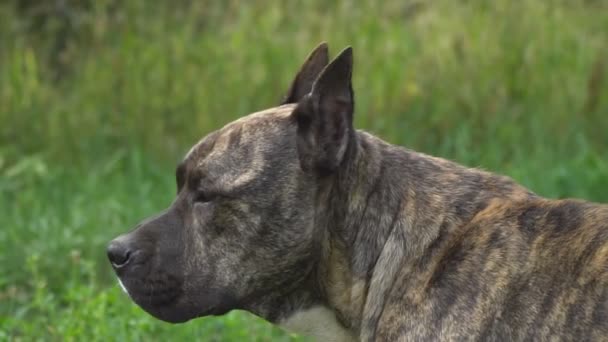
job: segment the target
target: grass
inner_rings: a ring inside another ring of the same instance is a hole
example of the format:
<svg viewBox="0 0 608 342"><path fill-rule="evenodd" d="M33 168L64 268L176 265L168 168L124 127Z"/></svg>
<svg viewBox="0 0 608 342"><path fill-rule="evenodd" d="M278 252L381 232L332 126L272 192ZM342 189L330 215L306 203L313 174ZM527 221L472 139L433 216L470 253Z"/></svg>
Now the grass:
<svg viewBox="0 0 608 342"><path fill-rule="evenodd" d="M350 43L355 51L356 124L397 144L512 176L539 194L549 197L578 197L608 203L608 42L608 3L601 1L435 1L431 2L395 1L330 4L322 1L276 3L264 1L241 2L157 2L104 0L68 3L69 17L45 8L20 8L16 1L0 4L0 260L0 340L159 340L196 338L210 341L273 340L296 339L246 313L236 312L221 318L203 318L176 327L153 319L135 306L119 290L105 259L104 246L111 238L168 205L174 195L173 165L198 138L239 116L276 104L305 55L320 41L327 40L333 53Z"/></svg>

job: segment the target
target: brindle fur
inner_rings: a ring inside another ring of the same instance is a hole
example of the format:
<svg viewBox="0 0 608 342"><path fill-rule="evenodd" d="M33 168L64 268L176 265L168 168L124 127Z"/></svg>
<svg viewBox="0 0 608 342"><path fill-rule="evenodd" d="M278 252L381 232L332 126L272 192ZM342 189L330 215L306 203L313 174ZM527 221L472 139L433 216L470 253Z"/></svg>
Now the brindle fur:
<svg viewBox="0 0 608 342"><path fill-rule="evenodd" d="M194 146L177 169L178 196L167 210L114 241L132 249L132 266L116 270L133 300L152 315L174 323L210 314L219 315L234 309L244 309L275 323L282 323L305 309L322 307L332 312L348 336L361 341L478 340L522 341L527 340L608 340L608 206L575 200L548 200L538 196L507 178L395 146L352 126L354 101L351 84L352 52L349 47L328 65L327 45L321 44L302 67L281 106L246 116L205 137Z"/></svg>

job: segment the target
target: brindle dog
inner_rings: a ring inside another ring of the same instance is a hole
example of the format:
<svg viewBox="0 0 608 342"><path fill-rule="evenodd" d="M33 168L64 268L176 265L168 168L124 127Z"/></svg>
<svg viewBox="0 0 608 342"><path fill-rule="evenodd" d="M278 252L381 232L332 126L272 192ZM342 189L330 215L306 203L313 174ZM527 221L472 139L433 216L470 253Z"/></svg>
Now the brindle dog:
<svg viewBox="0 0 608 342"><path fill-rule="evenodd" d="M351 47L344 50L329 64L327 44L320 44L304 63L280 106L246 116L206 136L192 148L177 168L177 197L168 209L138 225L133 231L110 242L107 254L126 292L142 308L162 321L181 322L205 315L222 315L233 309L247 310L269 321L316 336L322 341L355 340L365 341L476 340L487 341L556 340L608 340L608 206L575 200L549 200L538 196L507 178L392 145L370 134L353 128L354 97L351 82L353 59Z"/></svg>

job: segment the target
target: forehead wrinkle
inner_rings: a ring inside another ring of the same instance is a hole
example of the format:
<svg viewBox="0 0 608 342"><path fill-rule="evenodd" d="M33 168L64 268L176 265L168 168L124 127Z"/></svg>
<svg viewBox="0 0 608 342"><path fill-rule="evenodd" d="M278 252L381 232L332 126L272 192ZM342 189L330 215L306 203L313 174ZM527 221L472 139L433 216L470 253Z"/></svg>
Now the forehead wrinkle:
<svg viewBox="0 0 608 342"><path fill-rule="evenodd" d="M272 150L275 143L269 139L276 134L283 135L287 134L286 120L292 113L295 105L289 104L254 113L230 123L203 139L193 147L186 158L194 162L193 167L204 172L208 182L227 192L245 186L256 179L262 177L267 161L267 154Z"/></svg>
<svg viewBox="0 0 608 342"><path fill-rule="evenodd" d="M189 151L184 158L184 162L188 162L190 160L194 159L203 160L202 155L212 150L216 140L219 133L218 131L214 131L199 140Z"/></svg>
<svg viewBox="0 0 608 342"><path fill-rule="evenodd" d="M293 111L296 105L294 104L287 104L281 106L259 111L240 118L227 124L219 130L213 132L204 137L191 148L184 159L189 159L194 157L200 160L204 158L200 158L200 154L206 152L214 147L216 138L226 132L234 132L235 127L241 129L246 127L251 128L255 128L260 124L269 124L272 126L277 126L276 119L284 119L289 117Z"/></svg>
<svg viewBox="0 0 608 342"><path fill-rule="evenodd" d="M203 165L208 159L211 160L215 157L217 158L216 155L224 153L228 148L229 144L229 140L226 136L225 134L219 136L216 140L214 145L210 152L209 152L205 158L201 158L196 166L199 168L203 166Z"/></svg>
<svg viewBox="0 0 608 342"><path fill-rule="evenodd" d="M215 140L212 148L205 158L201 158L195 167L199 168L203 167L206 161L209 160L217 159L219 155L226 158L229 151L227 150L239 151L243 141L248 141L247 136L249 135L244 125L239 123L233 123L226 126L219 131Z"/></svg>
<svg viewBox="0 0 608 342"><path fill-rule="evenodd" d="M211 153L199 165L200 168L209 171L208 175L211 177L209 181L222 186L224 191L230 192L243 187L256 179L263 173L266 162L264 143L251 143L255 138L255 134L249 134L246 129L241 130L242 137L239 140L239 146L229 144L230 139L221 139ZM243 145L247 145L248 148L239 148ZM217 169L225 172L212 172ZM227 165L228 169L224 169Z"/></svg>
<svg viewBox="0 0 608 342"><path fill-rule="evenodd" d="M221 181L222 182L229 184L231 188L237 188L244 187L258 177L263 172L265 163L265 159L263 154L259 148L256 145L253 149L251 158L250 162L247 166L246 171L237 175L224 174ZM234 179L229 179L234 177L235 175Z"/></svg>

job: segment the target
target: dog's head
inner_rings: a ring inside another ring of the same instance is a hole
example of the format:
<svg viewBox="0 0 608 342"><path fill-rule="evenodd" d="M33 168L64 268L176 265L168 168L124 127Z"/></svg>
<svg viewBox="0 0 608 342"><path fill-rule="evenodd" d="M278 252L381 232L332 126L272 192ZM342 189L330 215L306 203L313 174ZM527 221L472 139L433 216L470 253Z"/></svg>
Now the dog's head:
<svg viewBox="0 0 608 342"><path fill-rule="evenodd" d="M352 50L348 48L329 64L327 45L322 44L313 51L296 76L281 106L246 116L205 137L191 149L176 169L177 195L171 206L161 213L141 223L132 231L113 240L108 247L108 255L123 287L134 301L150 314L165 321L180 322L204 315L219 315L233 309L248 309L300 286L311 274L319 258L323 233L316 223L315 196L321 183L339 169L355 145L352 118L354 104L351 84Z"/></svg>

